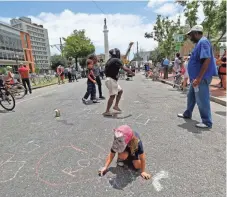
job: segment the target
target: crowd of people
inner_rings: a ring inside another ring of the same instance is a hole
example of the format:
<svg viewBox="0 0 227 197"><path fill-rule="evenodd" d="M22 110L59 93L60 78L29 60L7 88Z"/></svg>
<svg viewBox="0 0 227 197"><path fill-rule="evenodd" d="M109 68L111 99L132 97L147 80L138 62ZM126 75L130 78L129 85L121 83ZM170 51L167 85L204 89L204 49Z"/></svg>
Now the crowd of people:
<svg viewBox="0 0 227 197"><path fill-rule="evenodd" d="M185 111L176 115L180 118L188 119L192 118L192 114L196 103L197 103L202 122L195 125L201 128L211 128L213 123L211 115L210 98L209 86L211 82L212 77L219 74L221 81L221 85L223 85L223 79L222 75L226 74L226 51L220 59L220 57L215 60L213 53L212 46L209 40L203 36L203 27L200 25L195 25L187 34L189 38L195 45L193 51L185 59L181 58L179 53L176 54L173 67L174 77L177 77L183 74L183 88L188 87L188 81L190 85L187 98L187 106ZM101 69L97 64L98 60L96 55L94 54L89 55L86 62L88 71L87 76L87 89L82 101L82 102L87 105L89 97L93 103L99 103L96 94L96 84L98 87L99 99L105 99L102 93L102 80L105 73L105 85L108 89L109 95L105 112L102 114L105 116L112 116L113 112L111 108L116 112L121 112L119 105L123 92L123 90L118 82L120 71L125 71L130 76L134 76L135 72L123 64L121 60L121 54L119 49L115 48L109 51L110 57L105 65L105 69ZM123 125L114 130L114 140L108 156L105 163L104 167L99 170L99 175L104 175L116 154L118 152L117 165L122 166L124 165L126 161L131 161L135 169L139 169L143 178L148 179L152 176L145 171L145 155L142 142L138 133L126 125ZM29 77L29 69L24 65L20 65L19 72L24 86L27 92L32 93ZM170 63L169 58L164 58L161 64L164 74L164 79L168 79L168 71ZM65 72L63 67L60 64L57 68L58 83L64 83ZM73 77L73 71L70 67L67 72L69 81L70 82L77 80L76 75ZM145 72L148 77L151 73L149 63L145 63ZM13 76L10 70L10 66L7 69L7 74L8 80L13 80Z"/></svg>
<svg viewBox="0 0 227 197"><path fill-rule="evenodd" d="M150 179L151 175L145 171L145 164L146 166L145 158L145 154L142 142L138 133L134 131L127 125L123 125L114 130L114 139L113 144L107 157L105 165L99 171L99 175L104 175L107 171L109 166L113 160L116 153L118 154L117 165L122 167L127 163L132 163L133 168L141 171L141 176L145 179ZM127 67L123 65L121 59L120 50L116 48L109 50L110 58L106 63L104 72L106 77L105 84L109 92L109 98L107 104L106 111L102 114L105 116L112 116L111 108L115 99L115 103L112 109L118 112L121 112L119 105L120 100L123 93L123 90L118 83L119 71L123 70L131 76L135 76L135 73ZM96 84L98 85L99 95L99 99L105 99L102 94L102 85L100 77L100 70L97 64L97 58L95 54L93 54L88 56L87 61L87 67L88 71L87 80L87 91L82 99L83 103L87 104L90 95L90 100L94 103L98 103L96 96Z"/></svg>
<svg viewBox="0 0 227 197"><path fill-rule="evenodd" d="M220 87L226 88L226 50L224 50L224 54L215 58L214 57L212 46L210 42L203 34L203 26L199 25L195 25L187 34L189 38L195 45L194 49L192 51L188 56L184 58L180 57L180 53L177 53L174 60L172 69L174 80L174 84L179 82L180 87L185 91L187 86L189 86L187 103L187 107L186 111L182 114L178 114L178 117L185 118L191 118L192 114L195 104L199 105L198 106L202 122L196 125L197 127L202 128L212 128L212 122L210 104L210 97L209 86L212 80L212 76L219 76L220 80ZM160 77L162 77L162 73L164 73L163 79L168 79L168 73L170 65L170 61L168 58L164 58L162 62L161 61L160 72L161 72ZM145 72L149 74L146 74L149 76L150 69L149 64L145 64Z"/></svg>

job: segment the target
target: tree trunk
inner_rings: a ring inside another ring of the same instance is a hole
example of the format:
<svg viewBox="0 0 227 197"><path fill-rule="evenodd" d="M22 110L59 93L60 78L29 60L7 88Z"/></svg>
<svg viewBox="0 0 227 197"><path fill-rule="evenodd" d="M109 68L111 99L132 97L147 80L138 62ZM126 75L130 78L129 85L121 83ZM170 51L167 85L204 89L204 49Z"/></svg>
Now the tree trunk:
<svg viewBox="0 0 227 197"><path fill-rule="evenodd" d="M222 34L216 42L216 44L221 40L224 35L225 35L226 31L222 33Z"/></svg>
<svg viewBox="0 0 227 197"><path fill-rule="evenodd" d="M77 72L78 70L78 57L75 57L76 70Z"/></svg>

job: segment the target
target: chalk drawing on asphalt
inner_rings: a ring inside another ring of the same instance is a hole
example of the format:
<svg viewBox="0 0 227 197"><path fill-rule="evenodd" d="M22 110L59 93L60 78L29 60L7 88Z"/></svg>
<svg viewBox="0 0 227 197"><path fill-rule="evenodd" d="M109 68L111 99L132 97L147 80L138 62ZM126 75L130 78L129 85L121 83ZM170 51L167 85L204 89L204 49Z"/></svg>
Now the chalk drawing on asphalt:
<svg viewBox="0 0 227 197"><path fill-rule="evenodd" d="M8 159L4 161L2 160L0 164L0 183L5 183L11 181L16 178L17 175L24 166L26 162L27 161L13 161L12 158L16 155L12 154L3 154L5 155L9 155L5 157L7 158Z"/></svg>
<svg viewBox="0 0 227 197"><path fill-rule="evenodd" d="M39 148L41 147L39 145L34 143L33 141L30 141L26 143L24 148L23 148L21 152L28 153L29 154Z"/></svg>
<svg viewBox="0 0 227 197"><path fill-rule="evenodd" d="M160 182L161 179L167 179L168 177L168 172L164 171L160 171L160 172L154 175L152 179L152 185L154 186L155 190L159 192L160 191L164 188L163 187Z"/></svg>

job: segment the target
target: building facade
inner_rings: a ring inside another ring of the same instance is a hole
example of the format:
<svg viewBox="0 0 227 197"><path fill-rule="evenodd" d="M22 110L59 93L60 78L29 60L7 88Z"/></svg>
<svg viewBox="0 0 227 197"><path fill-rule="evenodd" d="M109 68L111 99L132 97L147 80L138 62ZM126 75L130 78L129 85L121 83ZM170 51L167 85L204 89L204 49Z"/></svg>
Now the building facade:
<svg viewBox="0 0 227 197"><path fill-rule="evenodd" d="M28 66L29 66L28 62L27 61L26 56L24 52L23 44L21 43L25 43L25 40L20 38L23 34L24 33L17 29L15 28L14 28L7 24L0 22L0 66L3 67L10 66L12 67L14 72L17 72L19 64L22 63ZM34 69L34 65L30 65L32 66L30 67L33 72Z"/></svg>
<svg viewBox="0 0 227 197"><path fill-rule="evenodd" d="M21 17L18 19L13 19L10 21L11 25L12 26L20 30L29 34L30 36L30 41L32 49L32 53L34 58L35 64L40 70L49 70L50 68L50 47L49 42L48 33L47 29L43 28L43 26L42 25L38 25L34 23L32 23L31 19L26 17Z"/></svg>

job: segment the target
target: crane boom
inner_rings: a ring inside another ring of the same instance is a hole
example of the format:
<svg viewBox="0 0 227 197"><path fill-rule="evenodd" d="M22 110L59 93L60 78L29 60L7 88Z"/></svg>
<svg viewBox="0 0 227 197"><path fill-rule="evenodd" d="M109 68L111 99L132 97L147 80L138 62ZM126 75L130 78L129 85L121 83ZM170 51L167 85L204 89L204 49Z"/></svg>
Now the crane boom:
<svg viewBox="0 0 227 197"><path fill-rule="evenodd" d="M128 62L127 58L130 52L131 48L134 43L135 42L130 42L127 50L125 55L123 55L123 63L125 64L129 63Z"/></svg>

